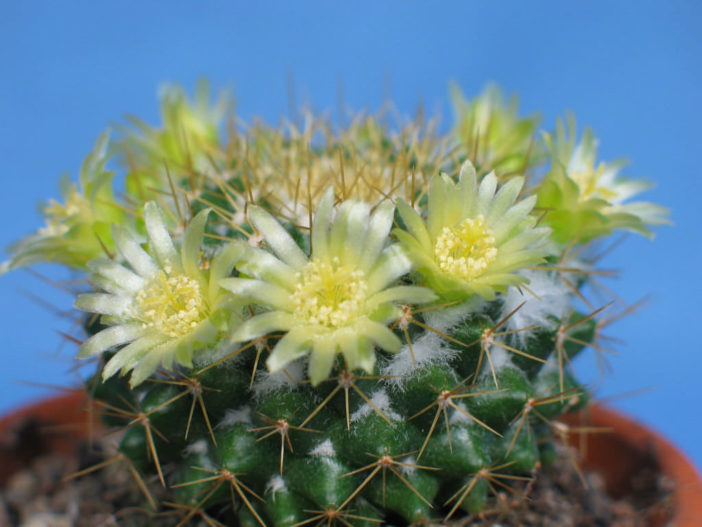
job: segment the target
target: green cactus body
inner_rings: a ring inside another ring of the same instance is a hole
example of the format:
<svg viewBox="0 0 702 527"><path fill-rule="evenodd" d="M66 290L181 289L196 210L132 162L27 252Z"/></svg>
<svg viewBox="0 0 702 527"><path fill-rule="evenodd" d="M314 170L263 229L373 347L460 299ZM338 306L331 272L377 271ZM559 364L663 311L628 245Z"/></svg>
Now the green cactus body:
<svg viewBox="0 0 702 527"><path fill-rule="evenodd" d="M87 392L102 405L105 427L124 429L118 449L144 481L157 480L170 491L170 504L185 511L184 521L205 515L244 526L371 525L449 524L486 509L500 487L522 484L555 459L554 442L571 432L557 418L586 404L589 396L572 375L570 361L587 346L600 350L600 308L586 314L576 308L596 263L577 255L596 234L662 222L663 210L636 217L637 207L628 208L627 221L607 222L617 202L608 203L607 178L617 174L561 174L573 145L534 135L537 118L524 119L493 89L471 103L457 96L457 125L451 133L442 136L418 120L394 133L374 117L360 117L345 129L334 131L324 120L311 117L304 129L258 126L223 136L218 132L226 102L209 107L204 85L192 106L180 90L170 90L164 101L162 129L141 123L110 144L103 135L83 172L100 182L100 199L90 195L82 217L69 205L54 205L51 226L14 247L15 256L0 271L37 261L59 261L87 272L94 290L77 296L76 307L86 312L79 357L101 357L99 371L87 381ZM96 252L91 235L89 251L55 255L43 249L76 221L86 228L105 216L103 208L120 211L104 240L106 257L84 262ZM543 224L556 224L568 189L580 181L596 181L597 202L579 202L580 209L599 209L598 223L579 237L574 222L552 231ZM106 151L125 163L127 206L114 201ZM552 162L544 187L524 185L531 170L543 168ZM487 134L479 124L493 122Z"/></svg>
<svg viewBox="0 0 702 527"><path fill-rule="evenodd" d="M189 506L215 507L233 499L224 486L212 493L212 483L201 481L226 469L264 501L247 494L256 513L266 524L291 527L316 516L341 518L353 525L371 525L377 519L411 523L445 518L458 498L451 502L452 496L468 485L471 489L457 506L464 513L478 513L490 497L490 480L476 476L485 468L504 466L499 472L507 475L528 476L550 460L553 452L542 444L555 434L547 424L568 410L581 407L588 398L568 372L530 358L526 368L517 368L517 360L502 357L493 372L488 361L483 359L482 370L465 377L466 364L478 365L478 358L461 355L480 355L480 345L461 347L451 342L444 360L415 364L410 374L400 377L383 374L393 370L389 358L377 368L375 379L356 371L358 391L348 388L349 418L346 414L346 389L333 380L316 387L287 379L277 388L266 387L266 371L260 372L250 388L253 349L236 360L241 369L225 363L198 374L196 369L192 375L208 388L202 395L215 435L211 438L197 405L192 413L187 441L185 435L192 397L177 385L156 383L141 386L140 409L160 433L167 434L171 445L157 438L160 464L182 467L168 476L178 501ZM141 471L154 472L143 427L131 427L122 441L121 449ZM487 318L470 314L445 333L460 342L483 332ZM554 334L530 336L525 349L538 358L554 356ZM237 494L235 500L241 523L259 522ZM526 411L536 398L549 401L534 407L545 420ZM418 342L423 333L414 333Z"/></svg>

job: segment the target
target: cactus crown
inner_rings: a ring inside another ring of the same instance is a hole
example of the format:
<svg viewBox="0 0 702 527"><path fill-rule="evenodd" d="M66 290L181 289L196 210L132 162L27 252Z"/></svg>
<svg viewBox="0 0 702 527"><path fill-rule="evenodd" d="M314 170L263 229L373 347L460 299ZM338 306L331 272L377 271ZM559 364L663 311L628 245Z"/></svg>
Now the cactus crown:
<svg viewBox="0 0 702 527"><path fill-rule="evenodd" d="M569 362L585 347L601 351L602 306L588 306L583 294L595 267L587 247L619 228L650 234L649 227L665 220L665 210L649 204L624 202L644 185L619 178L615 167L596 163L595 140L589 131L578 146L559 123L555 135L536 135L537 118L519 118L515 101L506 105L495 87L469 103L456 93L456 127L446 135L419 119L391 128L380 118L360 115L342 130L311 114L302 129L290 124L242 129L226 121L226 99L212 106L202 85L194 104L173 87L164 92L163 126L124 128L115 140L103 135L84 165L79 186L65 187L65 205L53 201L44 210L48 225L13 246L3 271L41 261L55 261L87 272L92 289L77 296L75 306L84 313L86 337L77 356L99 358L99 368L86 387L102 409L105 424L122 430L119 449L140 481L155 477L172 493L167 505L180 512L183 525L202 517L208 525L350 525L446 523L489 509L499 489L512 489L553 458L554 442L575 432L554 419L587 403L588 393L573 377ZM109 161L126 180L124 200L114 198Z"/></svg>

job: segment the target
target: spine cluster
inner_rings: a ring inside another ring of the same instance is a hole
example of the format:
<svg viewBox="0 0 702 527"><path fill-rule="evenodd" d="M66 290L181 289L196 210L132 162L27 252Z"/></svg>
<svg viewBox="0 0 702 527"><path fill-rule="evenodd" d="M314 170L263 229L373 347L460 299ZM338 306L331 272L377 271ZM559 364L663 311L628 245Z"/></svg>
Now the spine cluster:
<svg viewBox="0 0 702 527"><path fill-rule="evenodd" d="M558 123L553 134L537 134L538 118L523 118L493 88L470 102L456 94L457 121L446 135L422 118L390 128L385 119L359 115L346 129L310 115L304 127L239 127L229 113L226 98L211 106L203 87L192 105L178 88L168 90L163 101L164 125L155 128L140 122L113 138L103 133L81 168L79 183L64 187L64 205L54 200L43 210L47 225L13 246L0 272L41 262L56 262L85 273L91 288L75 292L84 325L78 358L97 358L99 367L86 384L108 429L119 431L119 459L127 463L153 513L172 511L183 525L344 526L460 524L473 514L488 514L501 492L520 496L539 469L554 459L556 443L579 431L557 422L558 416L586 405L589 396L573 377L570 361L585 347L602 352L601 333L616 305L594 305L585 294L597 285L593 246L619 229L651 235L650 227L667 221L665 208L627 200L644 185L618 177L619 165L596 163L596 141L590 132L576 145L574 125ZM168 490L169 499L157 504L148 489L154 481ZM119 199L111 188L116 174L125 180Z"/></svg>

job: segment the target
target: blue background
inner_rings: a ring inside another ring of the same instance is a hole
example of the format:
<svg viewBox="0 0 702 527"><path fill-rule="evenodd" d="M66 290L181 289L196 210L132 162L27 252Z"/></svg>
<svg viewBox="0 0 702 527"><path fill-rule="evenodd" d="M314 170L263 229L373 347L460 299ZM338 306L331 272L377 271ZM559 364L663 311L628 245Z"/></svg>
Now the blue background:
<svg viewBox="0 0 702 527"><path fill-rule="evenodd" d="M615 373L602 379L591 356L578 361L578 374L605 398L652 386L655 390L618 398L612 403L665 432L702 466L700 406L702 396L700 278L702 103L702 2L648 2L639 0L624 2L387 2L347 2L331 8L328 2L263 3L185 2L2 2L0 40L0 246L6 246L42 225L34 204L57 194L57 180L64 171L75 175L98 133L130 112L154 124L158 123L157 88L165 81L181 82L191 91L199 77L208 76L215 88L234 86L239 114L248 119L258 115L273 123L288 110L286 77L294 77L298 102L312 102L317 109L336 109L339 82L343 85L344 99L351 107L378 109L388 93L402 113L411 113L421 98L429 111L438 110L450 124L447 83L453 78L470 95L478 93L489 80L519 94L523 112L541 111L546 128L567 108L575 112L579 125L592 125L601 140L602 160L625 156L632 160L625 173L655 181L658 187L644 197L671 207L676 227L660 229L655 243L631 235L605 261L606 267L624 270L611 287L629 303L650 294L650 304L634 316L617 323L609 332L625 340L611 362ZM75 346L62 343L56 330L71 331L70 322L38 306L22 292L28 291L66 311L72 298L21 270L0 278L0 412L46 393L50 390L21 382L75 384L78 377L68 372Z"/></svg>

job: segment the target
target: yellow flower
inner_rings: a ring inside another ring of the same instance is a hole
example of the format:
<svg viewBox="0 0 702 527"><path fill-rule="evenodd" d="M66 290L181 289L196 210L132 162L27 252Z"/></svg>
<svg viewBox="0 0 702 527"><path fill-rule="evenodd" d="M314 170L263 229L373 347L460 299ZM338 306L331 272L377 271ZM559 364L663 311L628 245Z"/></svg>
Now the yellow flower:
<svg viewBox="0 0 702 527"><path fill-rule="evenodd" d="M512 178L498 189L497 179L494 173L487 174L478 186L475 171L471 163L467 162L462 166L457 184L444 174L433 181L429 191L426 223L416 211L405 202L398 202L398 209L407 230L396 229L395 234L417 269L426 279L430 287L445 298L460 300L476 294L491 300L497 291L504 292L509 285L517 285L526 280L513 272L518 269L539 263L543 256L543 250L537 246L545 242L550 229L535 226L536 220L529 215L535 203L535 196L517 201L524 182L522 177Z"/></svg>
<svg viewBox="0 0 702 527"><path fill-rule="evenodd" d="M64 201L51 200L42 209L46 224L35 233L12 245L8 250L12 255L10 259L0 265L0 274L9 270L44 262L53 262L63 264L73 268L84 269L89 261L113 250L114 246L110 232L110 224L124 222L125 215L121 207L114 200L111 187L113 173L105 169L108 158L107 152L109 137L108 133L103 133L98 139L93 151L84 160L80 172L79 185L71 183L66 179L61 180L61 191Z"/></svg>
<svg viewBox="0 0 702 527"><path fill-rule="evenodd" d="M546 211L545 221L553 228L553 238L560 243L586 242L600 236L606 236L618 229L628 230L652 237L649 226L669 223L667 210L660 206L645 202L628 202L629 198L649 188L649 184L642 180L631 180L619 176L622 163L597 163L597 140L591 130L586 129L581 142L575 145L575 123L570 119L567 129L560 120L554 136L545 133L545 141L550 151L552 164L539 188L537 205Z"/></svg>
<svg viewBox="0 0 702 527"><path fill-rule="evenodd" d="M94 260L89 265L94 283L103 289L105 293L88 293L79 296L74 304L78 309L103 315L103 323L110 326L82 343L78 355L81 359L121 346L103 369L103 378L107 379L120 370L124 374L132 370L130 384L137 386L160 367L170 370L176 364L191 368L194 353L216 343L219 331L230 329L240 316L236 299L219 285L220 280L229 275L241 250L239 246L229 245L215 256L208 269L200 268L200 252L209 209L203 211L190 220L179 252L174 245L163 221L160 208L152 201L145 205L145 222L150 254L143 249L136 238L123 227L114 226L113 235L118 251L128 265L123 265L108 259Z"/></svg>
<svg viewBox="0 0 702 527"><path fill-rule="evenodd" d="M389 352L398 352L402 341L386 326L400 316L400 310L395 303L419 303L433 300L435 296L431 291L417 286L390 285L410 270L410 262L397 244L385 247L393 219L394 208L391 202L382 202L371 215L368 203L356 200L345 201L340 205L332 222L334 195L330 188L321 200L312 225L311 236L312 249L310 259L275 219L261 208L250 207L250 220L276 256L262 249L248 247L237 267L242 274L253 278L230 278L222 281L223 286L235 293L269 309L244 322L233 334L232 341L243 342L277 331L286 332L277 344L267 362L270 372L278 372L291 362L309 354L309 377L315 386L330 375L338 351L343 355L347 368L372 372L376 358L374 351L375 345Z"/></svg>

